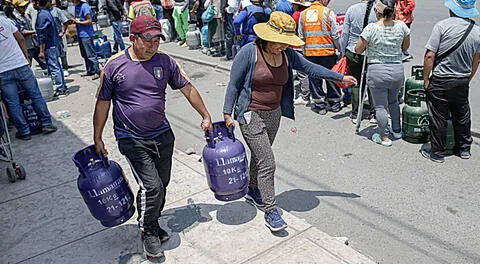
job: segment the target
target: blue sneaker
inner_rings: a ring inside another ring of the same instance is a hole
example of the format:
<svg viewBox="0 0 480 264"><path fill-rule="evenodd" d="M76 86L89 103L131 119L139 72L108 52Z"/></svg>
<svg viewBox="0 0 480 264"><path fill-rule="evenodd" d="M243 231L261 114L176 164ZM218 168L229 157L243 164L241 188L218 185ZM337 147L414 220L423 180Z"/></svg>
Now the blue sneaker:
<svg viewBox="0 0 480 264"><path fill-rule="evenodd" d="M432 149L421 149L421 151L420 151L423 157L424 157L431 160L432 161L439 163L441 163L445 162L445 158L432 153L431 150Z"/></svg>
<svg viewBox="0 0 480 264"><path fill-rule="evenodd" d="M287 227L287 223L283 220L278 209L274 208L276 209L271 209L266 212L265 213L264 217L266 222L265 221L265 225L273 232L276 232L284 229Z"/></svg>
<svg viewBox="0 0 480 264"><path fill-rule="evenodd" d="M249 189L248 193L245 195L245 199L253 204L258 207L263 207L264 205L259 189Z"/></svg>

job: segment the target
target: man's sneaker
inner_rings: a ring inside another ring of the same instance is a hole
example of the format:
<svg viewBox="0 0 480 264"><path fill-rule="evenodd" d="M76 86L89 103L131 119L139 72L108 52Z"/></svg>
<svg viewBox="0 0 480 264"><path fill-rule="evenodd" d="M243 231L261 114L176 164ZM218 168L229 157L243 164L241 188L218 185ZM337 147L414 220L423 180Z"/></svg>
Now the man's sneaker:
<svg viewBox="0 0 480 264"><path fill-rule="evenodd" d="M67 89L68 90L61 91L57 90L56 92L55 90L54 97L56 97L60 98L65 97L69 95L69 90Z"/></svg>
<svg viewBox="0 0 480 264"><path fill-rule="evenodd" d="M68 77L69 75L69 74L68 70L63 70L64 76L64 77Z"/></svg>
<svg viewBox="0 0 480 264"><path fill-rule="evenodd" d="M351 113L349 117L351 122L354 124L357 124L357 120L358 116L356 113Z"/></svg>
<svg viewBox="0 0 480 264"><path fill-rule="evenodd" d="M245 195L245 199L253 204L258 207L263 207L264 205L259 189L249 189L248 193Z"/></svg>
<svg viewBox="0 0 480 264"><path fill-rule="evenodd" d="M394 139L401 139L403 135L404 134L400 131L401 132L396 132L392 131L392 135Z"/></svg>
<svg viewBox="0 0 480 264"><path fill-rule="evenodd" d="M48 126L43 126L42 129L43 134L49 134L57 131L57 127L53 125L46 125Z"/></svg>
<svg viewBox="0 0 480 264"><path fill-rule="evenodd" d="M443 163L445 161L444 157L441 157L437 155L432 153L431 150L432 149L421 149L420 151L423 157L424 157L431 160L432 161L439 163Z"/></svg>
<svg viewBox="0 0 480 264"><path fill-rule="evenodd" d="M460 158L465 159L470 159L471 157L471 152L467 150L465 151L460 151L460 155L459 153Z"/></svg>
<svg viewBox="0 0 480 264"><path fill-rule="evenodd" d="M92 76L92 80L95 80L100 78L100 74L97 73Z"/></svg>
<svg viewBox="0 0 480 264"><path fill-rule="evenodd" d="M160 240L161 244L162 243L166 242L169 238L169 236L167 232L163 229L159 227L158 232L158 236Z"/></svg>
<svg viewBox="0 0 480 264"><path fill-rule="evenodd" d="M163 251L162 251L160 238L158 236L157 232L146 231L141 233L141 234L144 250L147 256L155 258L163 257L164 255Z"/></svg>
<svg viewBox="0 0 480 264"><path fill-rule="evenodd" d="M307 105L309 102L309 100L305 100L302 96L299 96L298 98L294 100L294 105Z"/></svg>
<svg viewBox="0 0 480 264"><path fill-rule="evenodd" d="M30 134L24 134L17 132L16 132L15 136L17 139L26 140L31 140L31 138Z"/></svg>
<svg viewBox="0 0 480 264"><path fill-rule="evenodd" d="M331 104L329 111L334 112L338 112L342 110L342 106L340 102L335 102Z"/></svg>
<svg viewBox="0 0 480 264"><path fill-rule="evenodd" d="M377 124L376 115L374 113L370 113L372 114L369 114L368 119L370 124Z"/></svg>
<svg viewBox="0 0 480 264"><path fill-rule="evenodd" d="M186 39L181 39L178 43L179 46L181 46L186 43Z"/></svg>
<svg viewBox="0 0 480 264"><path fill-rule="evenodd" d="M282 218L278 209L274 208L267 211L264 216L265 220L265 224L272 232L276 232L284 229L287 227L287 223Z"/></svg>

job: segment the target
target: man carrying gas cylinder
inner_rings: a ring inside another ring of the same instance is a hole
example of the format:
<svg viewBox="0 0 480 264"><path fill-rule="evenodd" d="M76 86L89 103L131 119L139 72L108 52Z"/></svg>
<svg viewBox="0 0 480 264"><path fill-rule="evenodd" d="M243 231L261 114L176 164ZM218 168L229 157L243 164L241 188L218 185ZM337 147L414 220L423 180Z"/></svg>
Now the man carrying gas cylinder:
<svg viewBox="0 0 480 264"><path fill-rule="evenodd" d="M157 51L161 39L166 40L161 31L161 25L153 16L138 16L132 21L129 39L134 45L110 58L101 74L100 85L98 90L93 123L94 127L94 140L97 152L107 155L102 136L111 103L113 101L113 112L114 130L120 152L125 156L131 167L134 176L139 186L139 190L137 196L138 220L145 252L150 257L163 257L161 243L167 241L169 236L159 225L158 220L165 203L166 188L170 180L174 142L174 135L165 114L166 88L167 84L174 90L180 90L192 106L203 118L201 127L204 131L213 129L210 115L206 108L200 95L177 63L170 56Z"/></svg>

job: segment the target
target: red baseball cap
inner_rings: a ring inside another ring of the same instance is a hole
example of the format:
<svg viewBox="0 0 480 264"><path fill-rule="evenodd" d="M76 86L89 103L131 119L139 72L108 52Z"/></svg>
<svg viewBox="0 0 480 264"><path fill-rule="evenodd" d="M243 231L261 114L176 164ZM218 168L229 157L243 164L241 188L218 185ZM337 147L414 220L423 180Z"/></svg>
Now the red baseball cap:
<svg viewBox="0 0 480 264"><path fill-rule="evenodd" d="M162 40L166 40L165 36L162 33L161 25L159 21L155 18L151 16L147 15L137 16L131 23L130 26L130 33L133 34L137 34L148 40L149 40L156 36L160 36Z"/></svg>

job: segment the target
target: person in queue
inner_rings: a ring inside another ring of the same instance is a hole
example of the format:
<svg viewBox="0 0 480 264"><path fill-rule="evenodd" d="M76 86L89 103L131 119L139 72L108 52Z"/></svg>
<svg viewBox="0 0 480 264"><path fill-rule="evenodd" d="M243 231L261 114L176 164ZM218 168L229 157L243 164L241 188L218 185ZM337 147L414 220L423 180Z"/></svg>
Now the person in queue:
<svg viewBox="0 0 480 264"><path fill-rule="evenodd" d="M296 35L296 24L292 17L282 12L272 12L269 22L256 24L253 29L258 37L256 41L245 45L234 59L232 68L237 70L231 72L230 79L226 92L223 110L224 117L227 128L235 124L231 114L235 107L235 118L238 122L244 138L251 152L249 175L249 189L246 199L259 207L264 207L266 226L273 232L282 230L287 226L276 206L274 186L275 163L272 145L279 127L281 115L294 119L293 99L294 95L293 76L293 69L303 71L311 77L328 79L343 82L350 85L356 83L356 79L351 76L345 76L310 62L288 46L300 46L305 43Z"/></svg>
<svg viewBox="0 0 480 264"><path fill-rule="evenodd" d="M170 180L172 165L172 158L175 138L165 114L166 92L167 84L174 90L180 90L192 106L203 118L201 128L206 131L212 128L211 118L197 90L174 59L167 55L158 51L160 40L166 38L162 35L160 22L153 16L146 15L135 17L130 26L130 34L129 38L133 45L110 58L102 71L93 120L94 132L94 140L97 152L108 155L102 138L103 130L108 117L111 102L113 102L113 112L114 130L120 152L125 156L131 167L134 176L139 186L137 197L138 221L145 252L149 257L163 257L161 244L169 239L168 233L159 226L158 220L165 204L166 188Z"/></svg>
<svg viewBox="0 0 480 264"><path fill-rule="evenodd" d="M404 22L393 20L395 8L395 0L381 0L376 3L375 9L378 22L367 25L363 31L355 48L356 54L361 54L367 49L366 55L368 66L367 78L368 88L370 89L375 107L378 126L377 133L372 134L372 141L383 146L391 146L392 142L389 137L391 133L394 139L399 139L402 137L400 120L400 109L398 99L398 93L404 81L404 68L402 62L402 50L407 50L410 45L410 31ZM390 114L392 121L391 132L388 125L388 115Z"/></svg>

